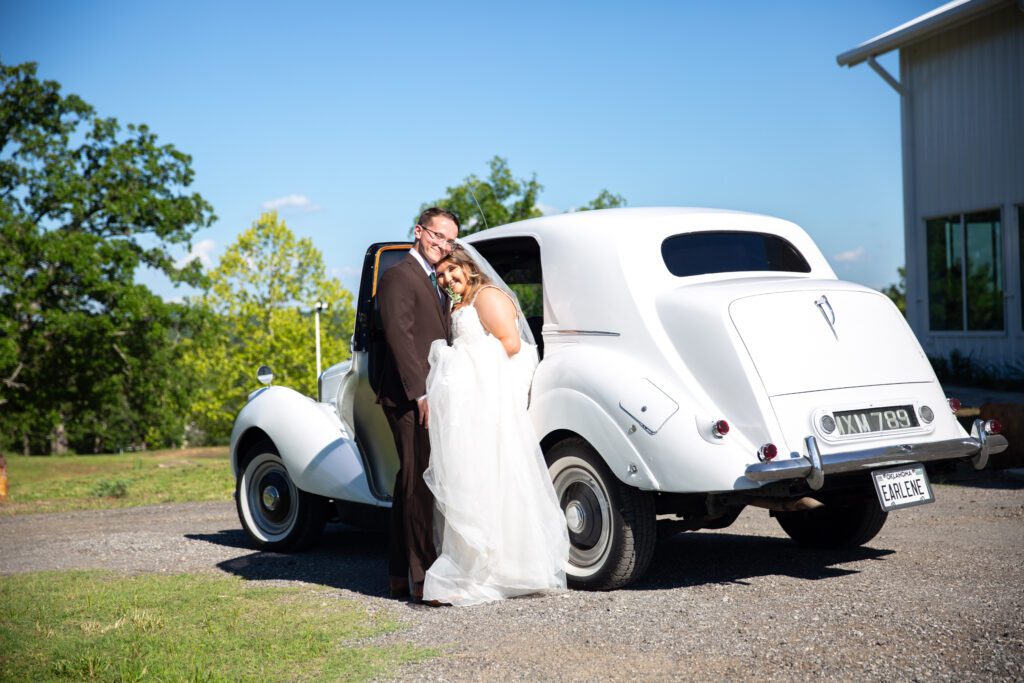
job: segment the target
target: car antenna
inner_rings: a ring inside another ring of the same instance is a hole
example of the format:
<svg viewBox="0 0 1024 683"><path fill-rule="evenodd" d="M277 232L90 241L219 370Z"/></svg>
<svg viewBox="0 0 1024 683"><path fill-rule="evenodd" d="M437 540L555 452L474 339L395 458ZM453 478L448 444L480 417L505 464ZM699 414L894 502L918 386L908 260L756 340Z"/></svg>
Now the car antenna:
<svg viewBox="0 0 1024 683"><path fill-rule="evenodd" d="M471 184L467 184L467 187L477 207L480 214L481 219L485 227L485 229L489 229L483 210L476 197Z"/></svg>

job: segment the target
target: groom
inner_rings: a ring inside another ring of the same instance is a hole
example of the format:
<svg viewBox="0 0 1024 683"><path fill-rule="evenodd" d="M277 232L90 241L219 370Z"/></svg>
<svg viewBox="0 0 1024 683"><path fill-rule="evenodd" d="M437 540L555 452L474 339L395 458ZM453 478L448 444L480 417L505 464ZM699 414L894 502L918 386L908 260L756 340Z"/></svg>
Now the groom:
<svg viewBox="0 0 1024 683"><path fill-rule="evenodd" d="M378 287L378 297L387 350L378 395L394 437L400 464L395 483L392 504L389 567L391 593L395 598L411 594L414 600L422 600L425 573L436 558L432 525L434 498L422 477L429 463L430 444L427 430L429 411L425 385L429 369L428 354L432 341L440 339L450 342L450 314L447 296L437 287L434 265L449 254L459 230L458 218L449 211L433 207L422 212L414 229L414 244L405 258L382 275Z"/></svg>

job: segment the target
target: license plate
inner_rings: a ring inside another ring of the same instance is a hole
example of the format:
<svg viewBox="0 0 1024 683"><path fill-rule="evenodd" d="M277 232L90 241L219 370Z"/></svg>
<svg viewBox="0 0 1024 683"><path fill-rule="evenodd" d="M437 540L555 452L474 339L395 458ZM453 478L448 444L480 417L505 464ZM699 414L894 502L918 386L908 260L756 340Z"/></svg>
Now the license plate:
<svg viewBox="0 0 1024 683"><path fill-rule="evenodd" d="M919 426L913 406L909 405L904 405L849 411L838 411L833 414L836 423L838 434L842 436L898 430L911 428Z"/></svg>
<svg viewBox="0 0 1024 683"><path fill-rule="evenodd" d="M888 511L916 505L934 502L934 496L924 466L918 464L907 466L903 466L882 470L873 471L872 475L879 502L883 510Z"/></svg>

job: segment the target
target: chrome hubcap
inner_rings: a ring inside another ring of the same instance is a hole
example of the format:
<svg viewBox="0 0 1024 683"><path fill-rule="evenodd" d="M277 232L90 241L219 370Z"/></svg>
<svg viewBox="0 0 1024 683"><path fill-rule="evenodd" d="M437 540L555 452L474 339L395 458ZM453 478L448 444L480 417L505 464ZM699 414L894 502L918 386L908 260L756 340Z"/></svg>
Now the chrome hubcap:
<svg viewBox="0 0 1024 683"><path fill-rule="evenodd" d="M571 501L565 509L565 517L568 529L572 533L581 533L586 525L586 512L581 504L576 501Z"/></svg>
<svg viewBox="0 0 1024 683"><path fill-rule="evenodd" d="M280 502L280 495L276 487L271 485L265 488L262 495L262 500L263 504L268 510L272 511L276 510Z"/></svg>

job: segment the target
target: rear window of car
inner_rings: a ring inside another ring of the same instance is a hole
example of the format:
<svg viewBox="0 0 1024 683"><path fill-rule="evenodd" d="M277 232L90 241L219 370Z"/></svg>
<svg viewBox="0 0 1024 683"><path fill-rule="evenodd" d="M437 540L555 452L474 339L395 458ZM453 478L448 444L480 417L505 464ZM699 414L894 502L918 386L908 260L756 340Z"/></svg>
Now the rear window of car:
<svg viewBox="0 0 1024 683"><path fill-rule="evenodd" d="M665 264L673 275L682 277L706 274L751 271L775 271L809 273L811 269L807 261L791 243L776 235L752 232L726 231L712 231L675 235L664 240L661 251Z"/></svg>

